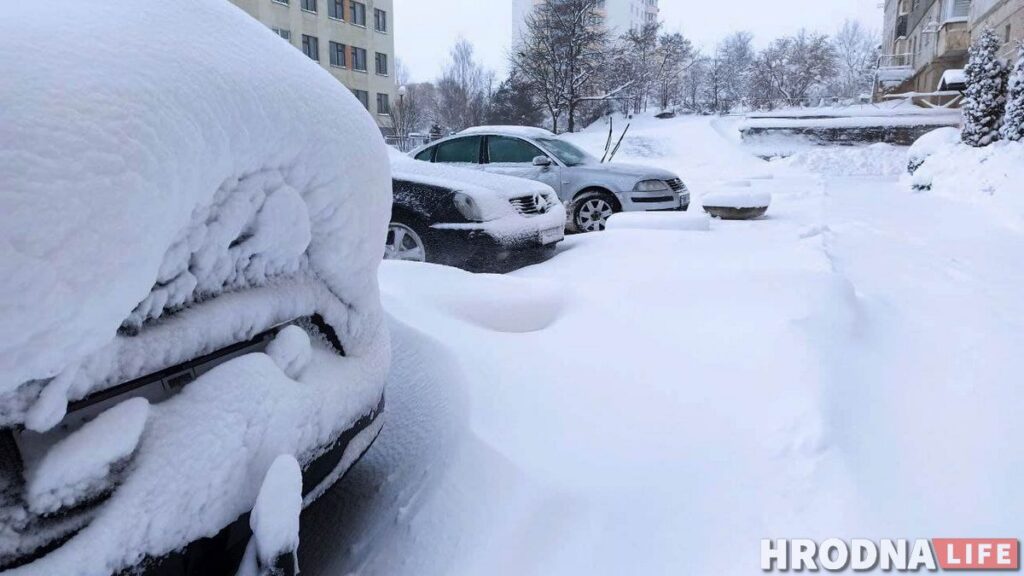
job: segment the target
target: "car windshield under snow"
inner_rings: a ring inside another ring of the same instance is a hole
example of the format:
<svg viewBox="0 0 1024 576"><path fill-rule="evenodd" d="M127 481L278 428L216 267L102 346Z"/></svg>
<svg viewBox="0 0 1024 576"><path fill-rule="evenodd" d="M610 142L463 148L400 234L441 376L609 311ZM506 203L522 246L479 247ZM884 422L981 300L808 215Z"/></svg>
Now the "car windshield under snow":
<svg viewBox="0 0 1024 576"><path fill-rule="evenodd" d="M578 166L584 164L592 163L594 158L582 150L571 144L562 140L551 138L543 138L537 140L542 144L562 162L567 166Z"/></svg>

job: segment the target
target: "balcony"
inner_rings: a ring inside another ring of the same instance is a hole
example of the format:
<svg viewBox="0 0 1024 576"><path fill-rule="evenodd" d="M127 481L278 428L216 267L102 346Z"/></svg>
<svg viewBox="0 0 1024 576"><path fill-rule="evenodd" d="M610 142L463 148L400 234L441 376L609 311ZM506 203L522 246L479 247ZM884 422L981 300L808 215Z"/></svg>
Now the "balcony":
<svg viewBox="0 0 1024 576"><path fill-rule="evenodd" d="M898 54L884 55L879 58L878 65L878 69L895 69L904 68L913 70L915 58L913 53L906 53L904 54Z"/></svg>
<svg viewBox="0 0 1024 576"><path fill-rule="evenodd" d="M905 53L903 54L882 55L879 59L876 72L876 80L881 86L888 87L893 87L899 85L913 77L915 73L915 55L911 53Z"/></svg>

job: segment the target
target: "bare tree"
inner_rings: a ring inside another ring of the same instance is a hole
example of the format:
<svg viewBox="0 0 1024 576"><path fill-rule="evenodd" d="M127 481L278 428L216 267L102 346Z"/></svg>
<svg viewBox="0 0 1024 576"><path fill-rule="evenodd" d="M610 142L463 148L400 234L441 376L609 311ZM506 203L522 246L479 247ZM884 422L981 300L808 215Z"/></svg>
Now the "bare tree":
<svg viewBox="0 0 1024 576"><path fill-rule="evenodd" d="M753 46L753 35L748 32L736 32L729 36L719 44L716 53L716 57L719 62L721 79L720 101L719 110L728 111L745 99L748 91L750 71L754 59L755 53Z"/></svg>
<svg viewBox="0 0 1024 576"><path fill-rule="evenodd" d="M493 81L493 73L485 70L476 60L473 45L465 39L459 39L452 48L449 59L444 66L441 77L437 83L437 97L435 115L436 121L451 130L457 131L483 123L486 115L487 102Z"/></svg>
<svg viewBox="0 0 1024 576"><path fill-rule="evenodd" d="M694 62L696 56L691 42L680 33L676 32L662 35L659 40L658 51L658 68L654 78L656 95L660 109L665 110L674 102L682 98L683 84L683 76L686 71Z"/></svg>
<svg viewBox="0 0 1024 576"><path fill-rule="evenodd" d="M511 56L510 68L517 72L530 87L550 116L553 130L558 132L560 116L566 115L569 131L575 131L578 107L584 102L593 100L592 93L601 82L607 35L601 10L603 2L599 0L545 0L527 16L524 37Z"/></svg>
<svg viewBox="0 0 1024 576"><path fill-rule="evenodd" d="M868 30L857 21L847 19L832 41L836 55L837 73L833 90L838 97L855 98L871 89L874 68L878 58L879 37L876 33Z"/></svg>

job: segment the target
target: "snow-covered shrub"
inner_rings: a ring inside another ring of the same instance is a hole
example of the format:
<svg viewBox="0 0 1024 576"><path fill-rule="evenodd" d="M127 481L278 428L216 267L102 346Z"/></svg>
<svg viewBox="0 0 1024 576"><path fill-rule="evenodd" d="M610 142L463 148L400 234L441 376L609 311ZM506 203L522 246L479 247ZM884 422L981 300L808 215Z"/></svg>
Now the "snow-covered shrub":
<svg viewBox="0 0 1024 576"><path fill-rule="evenodd" d="M1024 180L1024 143L1002 141L986 147L978 148L959 143L947 144L938 148L919 168L909 180L915 190L930 190L934 193L969 201L987 203L997 210L1000 216L1019 219L1024 216L1024 195L1020 194L1021 184Z"/></svg>
<svg viewBox="0 0 1024 576"><path fill-rule="evenodd" d="M993 30L987 28L974 42L970 48L970 59L965 71L967 84L966 98L963 105L964 121L962 139L966 144L977 147L986 146L998 140L1006 101L1007 68L997 56L1002 42Z"/></svg>
<svg viewBox="0 0 1024 576"><path fill-rule="evenodd" d="M906 167L909 174L913 175L922 164L931 156L940 150L961 142L961 133L957 128L945 127L927 133L914 142L907 154Z"/></svg>
<svg viewBox="0 0 1024 576"><path fill-rule="evenodd" d="M1004 140L1017 141L1024 141L1024 43L1019 43L1018 48L1018 58L1009 82L1006 107L1001 136Z"/></svg>

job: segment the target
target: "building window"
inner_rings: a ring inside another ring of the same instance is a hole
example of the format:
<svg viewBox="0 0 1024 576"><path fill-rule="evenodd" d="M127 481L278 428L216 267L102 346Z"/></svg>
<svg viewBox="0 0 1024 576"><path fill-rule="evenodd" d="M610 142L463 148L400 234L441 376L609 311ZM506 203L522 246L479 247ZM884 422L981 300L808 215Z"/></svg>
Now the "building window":
<svg viewBox="0 0 1024 576"><path fill-rule="evenodd" d="M286 41L290 42L291 38L291 34L290 30L272 27L272 31L280 37Z"/></svg>
<svg viewBox="0 0 1024 576"><path fill-rule="evenodd" d="M386 115L390 113L389 94L379 93L377 95L377 113L381 115Z"/></svg>
<svg viewBox="0 0 1024 576"><path fill-rule="evenodd" d="M1005 32L1004 43L1008 43L1011 42L1012 36L1012 29L1011 24L1007 24L1005 28Z"/></svg>
<svg viewBox="0 0 1024 576"><path fill-rule="evenodd" d="M375 56L375 60L376 72L379 75L388 76L388 58L387 54L377 52Z"/></svg>
<svg viewBox="0 0 1024 576"><path fill-rule="evenodd" d="M364 48L352 47L352 66L353 70L365 72L367 71L367 52Z"/></svg>
<svg viewBox="0 0 1024 576"><path fill-rule="evenodd" d="M303 34L302 37L302 49L305 54L313 60L319 62L319 46L317 37Z"/></svg>
<svg viewBox="0 0 1024 576"><path fill-rule="evenodd" d="M362 90L351 90L355 96L363 105L369 111L369 92Z"/></svg>
<svg viewBox="0 0 1024 576"><path fill-rule="evenodd" d="M352 1L351 4L351 24L366 27L366 6L364 3Z"/></svg>
<svg viewBox="0 0 1024 576"><path fill-rule="evenodd" d="M330 66L339 67L343 68L347 67L346 52L347 48L346 45L330 41L329 44L329 48Z"/></svg>
<svg viewBox="0 0 1024 576"><path fill-rule="evenodd" d="M274 3L281 4L286 6L289 5L289 0L272 0Z"/></svg>
<svg viewBox="0 0 1024 576"><path fill-rule="evenodd" d="M317 0L301 0L301 6L302 10L312 12L314 13L317 12Z"/></svg>
<svg viewBox="0 0 1024 576"><path fill-rule="evenodd" d="M386 33L388 31L387 12L383 10L379 9L375 9L374 13L375 21L375 31L382 32Z"/></svg>
<svg viewBox="0 0 1024 576"><path fill-rule="evenodd" d="M344 20L344 5L343 0L328 0L328 13L329 17L335 19L340 20Z"/></svg>

